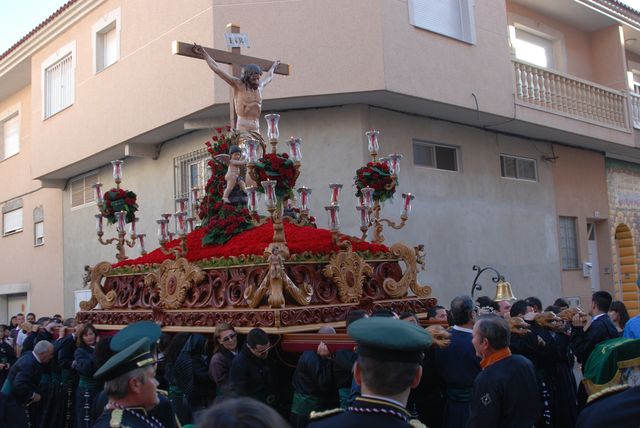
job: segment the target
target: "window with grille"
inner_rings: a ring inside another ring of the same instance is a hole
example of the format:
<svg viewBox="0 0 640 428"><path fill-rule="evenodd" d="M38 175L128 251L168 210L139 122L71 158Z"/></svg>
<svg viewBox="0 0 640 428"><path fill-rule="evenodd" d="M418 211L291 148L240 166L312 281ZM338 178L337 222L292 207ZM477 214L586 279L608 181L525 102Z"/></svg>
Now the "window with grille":
<svg viewBox="0 0 640 428"><path fill-rule="evenodd" d="M8 158L20 152L20 118L19 113L15 111L3 119L0 119L0 160Z"/></svg>
<svg viewBox="0 0 640 428"><path fill-rule="evenodd" d="M23 227L23 208L21 207L9 211L3 212L3 235L6 235L22 231Z"/></svg>
<svg viewBox="0 0 640 428"><path fill-rule="evenodd" d="M205 148L203 148L178 157L174 158L174 199L183 198L192 199L192 189L195 187L199 189L202 197L207 182L211 175L211 171L207 164L210 159L210 155ZM189 217L195 214L190 212Z"/></svg>
<svg viewBox="0 0 640 428"><path fill-rule="evenodd" d="M70 185L71 189L71 208L80 207L95 201L95 198L93 184L98 183L98 173L91 173L72 180Z"/></svg>
<svg viewBox="0 0 640 428"><path fill-rule="evenodd" d="M533 181L537 181L536 162L532 159L525 158L507 155L500 155L501 167L501 176L505 178Z"/></svg>
<svg viewBox="0 0 640 428"><path fill-rule="evenodd" d="M94 73L98 73L117 62L120 55L120 9L118 8L102 17L92 28L92 32L94 52Z"/></svg>
<svg viewBox="0 0 640 428"><path fill-rule="evenodd" d="M578 269L578 252L576 228L576 217L568 217L560 216L559 218L560 246L562 269L567 270L574 269Z"/></svg>
<svg viewBox="0 0 640 428"><path fill-rule="evenodd" d="M419 141L413 141L413 150L414 164L442 170L457 171L459 170L458 153L459 149L455 147Z"/></svg>
<svg viewBox="0 0 640 428"><path fill-rule="evenodd" d="M410 24L417 27L472 44L476 43L476 37L474 11L474 5L473 0L409 0L408 5Z"/></svg>
<svg viewBox="0 0 640 428"><path fill-rule="evenodd" d="M44 224L43 220L38 222L34 223L34 246L39 246L44 244Z"/></svg>

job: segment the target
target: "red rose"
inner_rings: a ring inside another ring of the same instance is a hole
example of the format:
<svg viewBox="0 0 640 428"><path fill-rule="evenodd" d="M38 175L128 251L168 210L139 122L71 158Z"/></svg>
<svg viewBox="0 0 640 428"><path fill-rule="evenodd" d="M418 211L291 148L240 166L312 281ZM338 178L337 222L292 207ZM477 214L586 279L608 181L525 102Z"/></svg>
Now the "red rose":
<svg viewBox="0 0 640 428"><path fill-rule="evenodd" d="M222 128L216 127L218 128L215 128L218 133L221 134L222 132Z"/></svg>
<svg viewBox="0 0 640 428"><path fill-rule="evenodd" d="M219 140L218 136L214 136L213 135L212 140L218 142L216 141L220 141Z"/></svg>

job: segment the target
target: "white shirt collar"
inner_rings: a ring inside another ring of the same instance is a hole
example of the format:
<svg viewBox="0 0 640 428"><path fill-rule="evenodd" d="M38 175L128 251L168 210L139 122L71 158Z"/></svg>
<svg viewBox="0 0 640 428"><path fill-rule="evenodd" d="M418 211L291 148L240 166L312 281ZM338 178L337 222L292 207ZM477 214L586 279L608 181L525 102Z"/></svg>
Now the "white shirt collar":
<svg viewBox="0 0 640 428"><path fill-rule="evenodd" d="M39 358L37 354L35 352L31 352L33 353L33 355L38 362L38 363L42 364L42 362Z"/></svg>
<svg viewBox="0 0 640 428"><path fill-rule="evenodd" d="M593 316L592 321L593 322L597 319L605 315L605 313L603 313Z"/></svg>
<svg viewBox="0 0 640 428"><path fill-rule="evenodd" d="M392 399L385 397L377 396L373 395L361 394L361 397L369 398L386 401L396 405L402 408L406 408L406 405L402 404L402 403Z"/></svg>
<svg viewBox="0 0 640 428"><path fill-rule="evenodd" d="M474 330L466 328L456 325L452 327L454 328L452 329L459 331L472 334Z"/></svg>

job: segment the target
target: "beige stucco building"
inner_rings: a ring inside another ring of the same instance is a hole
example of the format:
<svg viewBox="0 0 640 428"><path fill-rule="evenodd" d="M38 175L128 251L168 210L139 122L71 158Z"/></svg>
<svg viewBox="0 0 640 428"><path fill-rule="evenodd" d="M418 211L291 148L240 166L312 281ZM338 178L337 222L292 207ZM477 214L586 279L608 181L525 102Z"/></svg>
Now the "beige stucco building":
<svg viewBox="0 0 640 428"><path fill-rule="evenodd" d="M399 239L413 245L426 244L428 270L419 276L445 305L456 295L470 293L474 265L494 267L507 277L519 298L537 294L547 305L561 295L587 301L592 289L607 289L637 308L637 291L622 291L609 205L611 190L605 167L606 158L640 161L634 124L640 125L640 103L633 90L635 63L640 78L640 28L636 27L637 13L614 2L587 0L588 6L567 0L463 0L441 10L429 1L357 0L303 0L295 2L200 0L185 2L139 0L73 0L40 29L0 57L0 120L10 129L17 110L20 120L20 152L0 162L0 176L14 184L0 189L0 205L11 222L22 209L22 227L0 237L0 295L10 302L24 298L24 311L75 313L75 291L82 289L83 266L114 259L115 248L98 244L94 229L93 182L112 184L110 160L124 159L124 186L139 193L139 230L147 234L148 247L155 247L155 220L164 212L175 212L175 197L204 182L203 144L217 126L228 124L229 88L200 60L171 54L174 40L225 49L226 23L235 22L249 36L250 48L242 48L244 54L291 64L291 76L277 76L265 90L263 113L280 112L282 136L296 135L303 139L304 167L299 183L313 187L312 210L322 224L331 181L345 184L340 218L344 232L358 234L352 183L355 170L368 160L364 131L380 129L383 153L404 153L399 190L417 195L408 227L384 233L389 243ZM44 245L35 245L35 224L44 217ZM386 204L383 215L398 218L400 202ZM490 278L484 276L485 292L491 296ZM0 319L15 308L4 309L0 300Z"/></svg>

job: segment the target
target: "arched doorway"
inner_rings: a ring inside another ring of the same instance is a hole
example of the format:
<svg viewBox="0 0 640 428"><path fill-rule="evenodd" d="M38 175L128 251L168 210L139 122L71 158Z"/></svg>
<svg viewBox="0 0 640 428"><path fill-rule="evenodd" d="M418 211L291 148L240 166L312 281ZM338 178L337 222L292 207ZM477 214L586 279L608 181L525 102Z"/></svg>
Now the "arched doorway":
<svg viewBox="0 0 640 428"><path fill-rule="evenodd" d="M636 253L632 233L628 226L624 224L617 225L615 233L615 238L618 255L618 270L617 293L629 311L631 316L639 312L640 306L637 280L638 278Z"/></svg>

